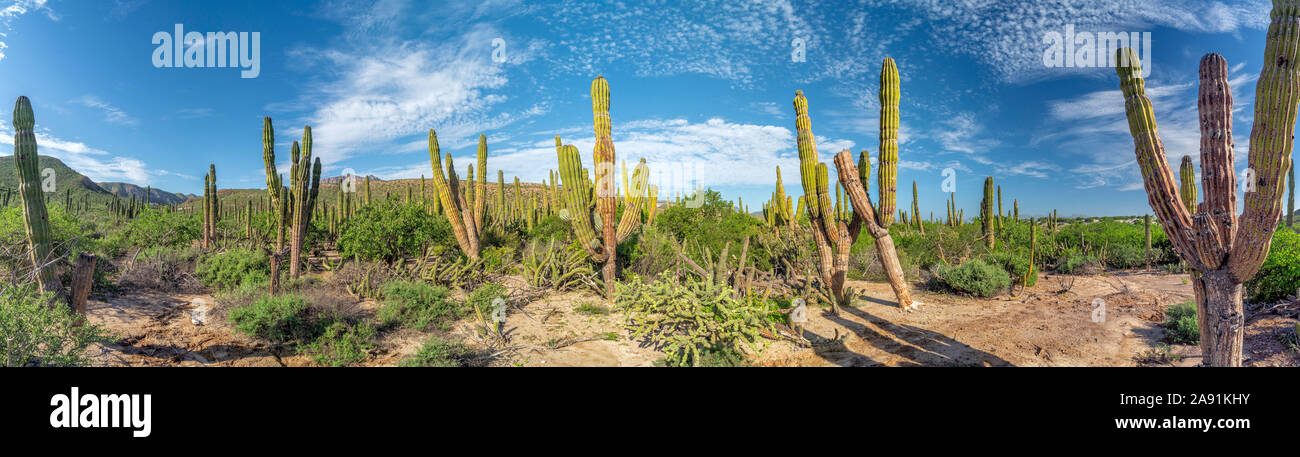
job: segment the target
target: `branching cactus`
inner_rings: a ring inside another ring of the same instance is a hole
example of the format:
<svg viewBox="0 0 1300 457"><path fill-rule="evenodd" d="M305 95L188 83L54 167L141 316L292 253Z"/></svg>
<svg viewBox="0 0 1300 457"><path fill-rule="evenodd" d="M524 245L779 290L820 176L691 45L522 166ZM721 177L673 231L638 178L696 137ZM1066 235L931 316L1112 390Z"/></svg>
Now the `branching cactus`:
<svg viewBox="0 0 1300 457"><path fill-rule="evenodd" d="M283 187L282 179L276 168L274 148L274 135L271 117L265 117L263 128L263 155L265 171L267 178L267 195L268 207L273 217L272 223L275 236L273 245L266 249L270 260L270 270L269 292L273 295L277 293L279 283L280 261L286 251L285 240L286 226L289 222L288 191ZM297 149L297 141L293 147Z"/></svg>
<svg viewBox="0 0 1300 457"><path fill-rule="evenodd" d="M289 272L291 277L296 278L300 275L301 257L319 189L321 166L320 158L316 158L313 165L312 158L312 136L310 126L305 126L301 148L301 152L291 174L292 186L292 228L290 252L290 265Z"/></svg>
<svg viewBox="0 0 1300 457"><path fill-rule="evenodd" d="M593 124L596 140L593 156L596 177L593 188L576 147L571 145L561 145L560 138L556 136L557 154L569 218L580 243L594 262L603 263L602 276L605 283L607 300L613 300L616 277L616 246L639 226L645 197L634 198L633 206L625 209L622 221L616 221L617 197L615 186L615 149L611 138L612 128L609 114L610 92L607 81L598 75L592 82L591 95L593 110ZM594 198L599 224L593 224L587 204ZM597 239L594 228L599 225L601 238ZM648 173L639 177L634 175L634 180L648 178Z"/></svg>
<svg viewBox="0 0 1300 457"><path fill-rule="evenodd" d="M1187 263L1200 274L1193 282L1200 317L1201 347L1206 363L1213 366L1240 366L1242 362L1243 329L1242 284L1257 273L1267 253L1282 210L1282 179L1291 161L1297 104L1300 100L1300 75L1296 66L1300 44L1300 0L1276 0L1272 12L1260 77L1257 82L1248 163L1255 181L1246 185L1243 213L1236 215L1236 178L1233 170L1232 105L1225 58L1217 54L1204 55L1200 64L1198 107L1201 130L1201 172L1205 199L1194 214L1181 204L1181 192L1166 161L1165 149L1159 137L1150 100L1146 97L1136 53L1126 47L1117 51L1120 64L1117 69L1138 162L1151 206L1174 248Z"/></svg>
<svg viewBox="0 0 1300 457"><path fill-rule="evenodd" d="M41 182L37 142L34 133L34 115L29 99L21 95L16 102L11 123L14 129L14 154L18 177L18 189L23 209L23 219L29 247L29 258L34 268L38 287L45 291L56 293L61 291L61 286L52 265L53 242L45 200L41 186Z"/></svg>
<svg viewBox="0 0 1300 457"><path fill-rule="evenodd" d="M460 181L456 175L450 154L446 155L447 164L445 174L441 160L441 154L435 131L430 128L428 141L432 172L431 183L443 209L443 213L451 225L454 236L463 253L472 260L478 260L480 249L479 236L480 232L475 224L478 217L460 190Z"/></svg>

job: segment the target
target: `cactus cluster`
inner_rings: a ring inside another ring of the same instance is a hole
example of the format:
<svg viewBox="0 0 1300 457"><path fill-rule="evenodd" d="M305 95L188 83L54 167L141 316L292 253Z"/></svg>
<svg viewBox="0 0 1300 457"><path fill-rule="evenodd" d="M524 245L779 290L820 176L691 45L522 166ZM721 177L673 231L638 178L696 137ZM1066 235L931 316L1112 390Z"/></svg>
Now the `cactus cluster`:
<svg viewBox="0 0 1300 457"><path fill-rule="evenodd" d="M58 292L61 286L52 266L53 242L45 199L42 191L37 143L34 132L34 115L29 99L21 95L16 102L11 123L14 130L14 154L18 177L18 192L22 202L24 226L28 243L28 254L39 288L49 292Z"/></svg>
<svg viewBox="0 0 1300 457"><path fill-rule="evenodd" d="M290 176L291 215L290 258L289 273L292 278L296 278L300 275L303 246L315 208L315 201L319 192L321 163L318 157L312 163L312 135L310 126L305 126L301 146L295 142L291 149L292 162Z"/></svg>

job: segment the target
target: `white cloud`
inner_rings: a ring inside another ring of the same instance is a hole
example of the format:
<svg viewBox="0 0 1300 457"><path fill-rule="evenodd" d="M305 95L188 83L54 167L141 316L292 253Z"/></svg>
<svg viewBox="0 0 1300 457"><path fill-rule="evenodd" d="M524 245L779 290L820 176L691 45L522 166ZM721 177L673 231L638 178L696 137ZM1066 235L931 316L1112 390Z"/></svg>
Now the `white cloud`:
<svg viewBox="0 0 1300 457"><path fill-rule="evenodd" d="M125 125L133 126L138 124L138 120L131 116L121 109L104 101L97 97L92 95L86 95L76 100L76 102L86 107L97 109L103 112L105 121L112 124Z"/></svg>
<svg viewBox="0 0 1300 457"><path fill-rule="evenodd" d="M133 183L139 185L150 185L153 174L161 175L166 173L152 171L145 162L135 158L113 155L106 151L94 148L81 142L61 139L38 127L36 134L39 155L58 158L67 166L96 182L120 181ZM0 123L0 144L9 145L12 149L13 141L13 133L7 120Z"/></svg>

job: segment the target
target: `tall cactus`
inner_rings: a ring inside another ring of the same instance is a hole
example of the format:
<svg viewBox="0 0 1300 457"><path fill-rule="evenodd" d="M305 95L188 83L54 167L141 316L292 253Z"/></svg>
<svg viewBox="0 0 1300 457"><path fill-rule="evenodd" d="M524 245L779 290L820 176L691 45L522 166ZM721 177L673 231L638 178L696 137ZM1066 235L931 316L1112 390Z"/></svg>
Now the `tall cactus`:
<svg viewBox="0 0 1300 457"><path fill-rule="evenodd" d="M994 182L993 177L987 177L984 184L983 199L981 202L981 224L985 240L988 248L993 249L996 245L996 241L994 205Z"/></svg>
<svg viewBox="0 0 1300 457"><path fill-rule="evenodd" d="M478 260L480 249L479 231L476 225L478 217L460 189L461 183L456 175L450 154L446 155L447 164L444 172L439 144L434 129L429 129L428 143L432 172L431 182L441 204L443 211L452 228L454 236L463 253L472 260Z"/></svg>
<svg viewBox="0 0 1300 457"><path fill-rule="evenodd" d="M1181 160L1180 171L1180 194L1183 205L1188 213L1195 214L1198 201L1197 189L1197 185L1195 181L1195 171L1192 159L1190 155L1184 155Z"/></svg>
<svg viewBox="0 0 1300 457"><path fill-rule="evenodd" d="M1151 218L1150 214L1144 214L1143 218L1144 224L1144 242L1145 246L1144 255L1147 270L1150 270L1151 250L1152 242Z"/></svg>
<svg viewBox="0 0 1300 457"><path fill-rule="evenodd" d="M312 135L310 126L305 126L301 146L301 152L291 177L293 193L292 231L291 240L289 273L292 278L296 278L300 275L301 256L319 189L321 169L321 163L318 157L312 163Z"/></svg>
<svg viewBox="0 0 1300 457"><path fill-rule="evenodd" d="M915 179L912 184L912 194L913 199L912 206L912 214L911 219L921 235L925 235L925 231L919 208L919 201L917 184Z"/></svg>
<svg viewBox="0 0 1300 457"><path fill-rule="evenodd" d="M289 221L288 192L283 186L282 179L276 168L274 148L274 133L271 117L265 117L263 128L263 155L265 172L267 177L267 194L268 208L272 215L272 228L275 234L274 243L266 249L270 260L270 271L269 292L273 295L277 293L279 284L280 262L286 251L285 241L286 227Z"/></svg>
<svg viewBox="0 0 1300 457"><path fill-rule="evenodd" d="M1242 284L1256 274L1267 253L1282 210L1282 177L1290 166L1297 105L1300 100L1300 67L1296 66L1300 44L1300 0L1274 0L1261 73L1257 82L1248 163L1255 180L1244 195L1244 212L1236 215L1236 177L1233 172L1232 105L1225 58L1217 54L1204 55L1200 64L1198 107L1200 121L1202 182L1205 198L1195 214L1182 204L1180 190L1167 163L1164 147L1159 137L1150 100L1146 97L1136 53L1129 48L1118 49L1121 64L1117 69L1138 162L1151 205L1174 249L1201 275L1193 280L1201 326L1201 349L1209 366L1240 366L1242 362L1243 330Z"/></svg>
<svg viewBox="0 0 1300 457"><path fill-rule="evenodd" d="M16 101L12 121L14 132L14 147L15 165L18 176L18 192L21 198L24 223L29 249L29 258L35 270L35 277L39 288L45 291L55 293L60 292L62 287L52 266L53 242L45 200L41 186L41 182L37 142L34 133L34 115L29 99L21 95Z"/></svg>
<svg viewBox="0 0 1300 457"><path fill-rule="evenodd" d="M880 124L878 178L880 191L878 212L879 224L887 228L893 223L892 219L895 208L897 181L898 143L900 120L899 112L900 95L900 80L895 62L892 58L886 57L882 64L879 93L880 111L879 120Z"/></svg>
<svg viewBox="0 0 1300 457"><path fill-rule="evenodd" d="M1296 210L1295 205L1295 190L1296 186L1295 179L1295 170L1294 159L1289 168L1288 184L1289 192L1286 216L1287 226L1293 228Z"/></svg>
<svg viewBox="0 0 1300 457"><path fill-rule="evenodd" d="M480 238L484 227L484 216L486 204L486 177L487 173L486 166L488 152L486 134L480 134L476 157L477 161L477 179L474 185L475 189L474 208L475 225L479 231Z"/></svg>
<svg viewBox="0 0 1300 457"><path fill-rule="evenodd" d="M593 196L601 230L601 239L596 238L590 214L587 209L589 182L577 148L571 145L561 145L560 137L556 136L557 154L569 218L579 241L593 261L604 264L602 274L606 288L606 299L613 300L616 275L616 246L640 224L641 211L645 198L636 198L633 206L625 209L622 221L616 221L617 200L614 171L615 150L611 135L612 129L609 113L610 97L608 82L600 75L592 81L591 94L593 113L593 127L596 139L593 157L596 176Z"/></svg>

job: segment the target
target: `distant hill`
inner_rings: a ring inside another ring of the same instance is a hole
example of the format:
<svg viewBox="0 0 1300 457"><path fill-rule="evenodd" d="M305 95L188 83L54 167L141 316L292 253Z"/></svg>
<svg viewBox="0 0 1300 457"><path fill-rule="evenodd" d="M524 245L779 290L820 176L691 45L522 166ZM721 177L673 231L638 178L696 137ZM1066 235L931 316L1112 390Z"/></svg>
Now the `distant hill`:
<svg viewBox="0 0 1300 457"><path fill-rule="evenodd" d="M336 184L342 182L345 176L336 176L334 177L321 178L321 184ZM370 174L369 178L372 183L377 182L383 182L385 181L376 176ZM357 176L358 180L364 181L365 177L358 177Z"/></svg>
<svg viewBox="0 0 1300 457"><path fill-rule="evenodd" d="M124 198L133 198L142 199L145 195L147 189L149 192L149 202L164 205L173 205L182 203L198 196L191 194L172 193L159 189L141 187L135 184L116 182L99 183L100 187L111 193Z"/></svg>

